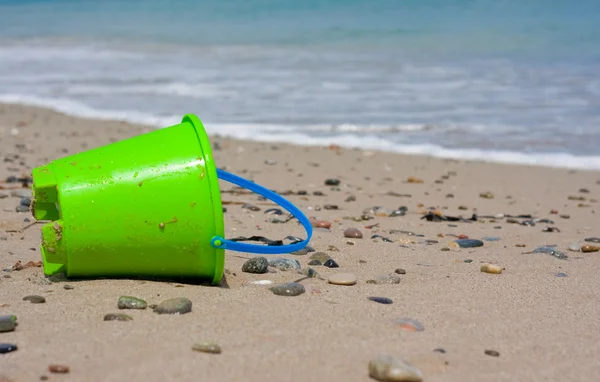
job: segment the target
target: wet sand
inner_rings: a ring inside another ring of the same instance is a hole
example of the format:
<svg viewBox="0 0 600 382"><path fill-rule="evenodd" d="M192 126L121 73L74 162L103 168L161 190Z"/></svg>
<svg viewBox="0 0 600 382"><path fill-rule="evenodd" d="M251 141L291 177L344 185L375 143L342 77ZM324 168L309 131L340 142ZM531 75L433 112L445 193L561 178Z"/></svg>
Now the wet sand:
<svg viewBox="0 0 600 382"><path fill-rule="evenodd" d="M47 280L38 266L0 274L0 315L13 314L18 317L17 330L0 334L0 343L17 344L19 350L0 355L0 381L37 381L44 375L55 381L195 381L206 378L221 381L369 381L368 362L381 354L407 360L422 371L425 381L595 381L600 370L600 252L585 253L568 251L570 243L597 245L583 239L600 236L597 211L600 197L600 172L436 159L330 147L306 147L269 143L245 142L212 136L216 165L283 193L309 216L331 222L331 229L316 229L310 246L331 256L340 267L311 266L322 278L306 278L294 271L275 271L264 274L242 273L242 264L254 256L237 253L226 253L226 277L220 287L145 280ZM16 212L20 192L28 192L18 183L4 183L9 176L28 177L32 168L70 154L150 131L147 127L112 121L89 121L37 108L0 104L0 194L0 269L10 268L17 262L40 261L40 224L21 230L34 220L29 212ZM289 235L304 236L298 222L272 223L264 211L269 208L256 195L231 193L233 186L222 182L226 237L260 235L277 241ZM137 296L154 305L173 297L188 297L194 305L191 314L159 316L150 309L118 311L117 298L123 295ZM272 280L275 284L300 280L307 292L295 297L276 296L267 287L248 284L257 280ZM407 206L406 215L358 221L365 209L380 205L391 211ZM352 272L359 279L355 286L328 285L327 277L339 272ZM477 221L428 221L421 218L431 209L452 217L478 215ZM499 238L480 247L456 249L452 243L460 234L472 239ZM527 214L554 222L525 226L497 216ZM195 342L214 341L222 347L222 354L205 354L191 350ZM527 253L543 245L553 245L569 257L564 261L545 253ZM424 331L404 331L395 321L406 317L422 323ZM400 283L378 285L368 281L389 274L401 276ZM479 267L488 262L505 268L501 274L482 273ZM133 321L102 321L107 313L127 313ZM67 374L51 374L47 368L52 364L70 366ZM311 254L286 256L307 268ZM29 294L45 296L44 304L33 304L22 299ZM343 237L349 227L362 231L362 240ZM367 297L389 297L393 304L378 304ZM329 178L340 179L339 187L324 185ZM260 212L241 207L243 203L256 205ZM485 354L486 349L499 352L498 357ZM561 231L543 232L547 227L556 227ZM376 234L392 240L371 239ZM410 184L409 176L423 181ZM479 196L489 192L493 198Z"/></svg>

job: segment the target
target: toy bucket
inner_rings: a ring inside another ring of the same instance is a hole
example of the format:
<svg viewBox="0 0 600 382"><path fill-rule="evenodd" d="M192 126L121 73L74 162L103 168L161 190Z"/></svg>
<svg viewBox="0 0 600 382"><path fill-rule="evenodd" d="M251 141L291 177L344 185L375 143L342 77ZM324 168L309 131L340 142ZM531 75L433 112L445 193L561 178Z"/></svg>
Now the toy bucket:
<svg viewBox="0 0 600 382"><path fill-rule="evenodd" d="M195 115L185 115L181 123L98 148L53 161L32 171L33 183L32 213L37 220L52 220L42 227L41 249L44 272L47 276L62 272L68 277L127 277L134 276L199 278L208 279L214 284L219 283L224 272L224 249L259 254L276 254L293 252L305 247L313 234L309 219L289 201L261 186L215 167L210 144L202 123ZM255 245L230 241L223 238L224 230L223 214L218 178L253 191L277 203L297 218L307 231L306 240L293 244L281 246Z"/></svg>

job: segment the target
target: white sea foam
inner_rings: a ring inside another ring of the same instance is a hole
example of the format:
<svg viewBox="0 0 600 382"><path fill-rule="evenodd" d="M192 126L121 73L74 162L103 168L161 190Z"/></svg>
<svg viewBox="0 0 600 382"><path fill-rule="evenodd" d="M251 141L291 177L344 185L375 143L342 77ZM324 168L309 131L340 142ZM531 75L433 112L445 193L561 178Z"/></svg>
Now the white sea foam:
<svg viewBox="0 0 600 382"><path fill-rule="evenodd" d="M380 132L382 128L370 126L344 126L336 131L335 135L320 136L314 133L318 131L332 131L330 125L309 125L300 127L288 125L271 124L219 123L203 121L208 133L233 138L267 142L288 143L299 145L324 146L335 144L343 147L385 151L406 154L423 155L440 158L471 160L501 163L534 165L563 168L600 170L600 156L578 156L566 153L526 153L509 151L487 150L469 148L451 149L432 144L401 144L380 136L371 135L375 132ZM0 95L0 102L35 106L47 108L77 117L105 120L117 120L148 125L159 128L173 125L180 121L181 116L157 116L134 111L96 110L82 103L65 99L51 99L38 97L17 95ZM407 125L404 129L408 131L418 130L425 127L416 125Z"/></svg>

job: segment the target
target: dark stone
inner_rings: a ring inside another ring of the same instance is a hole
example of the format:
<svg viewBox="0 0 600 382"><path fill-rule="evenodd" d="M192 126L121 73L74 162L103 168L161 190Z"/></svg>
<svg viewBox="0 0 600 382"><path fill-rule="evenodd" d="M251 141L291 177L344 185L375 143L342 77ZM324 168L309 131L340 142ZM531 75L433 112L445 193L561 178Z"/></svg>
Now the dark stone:
<svg viewBox="0 0 600 382"><path fill-rule="evenodd" d="M339 268L339 266L333 259L329 259L324 263L322 264L326 267L331 268Z"/></svg>
<svg viewBox="0 0 600 382"><path fill-rule="evenodd" d="M589 242L596 243L600 243L600 237L588 237L590 238L585 238L584 241Z"/></svg>
<svg viewBox="0 0 600 382"><path fill-rule="evenodd" d="M400 274L406 274L406 271L405 270L401 268L397 268L395 271L395 273Z"/></svg>
<svg viewBox="0 0 600 382"><path fill-rule="evenodd" d="M29 197L22 197L20 200L20 204L21 206L25 206L29 208L31 204L31 198Z"/></svg>
<svg viewBox="0 0 600 382"><path fill-rule="evenodd" d="M74 289L74 287L68 284L64 284L63 287L66 290L70 290Z"/></svg>
<svg viewBox="0 0 600 382"><path fill-rule="evenodd" d="M112 314L106 314L103 319L105 321L131 321L134 319L130 316L125 314L116 314L110 313Z"/></svg>
<svg viewBox="0 0 600 382"><path fill-rule="evenodd" d="M432 351L437 352L442 354L446 354L446 350L442 348L437 348Z"/></svg>
<svg viewBox="0 0 600 382"><path fill-rule="evenodd" d="M484 354L495 357L499 357L500 353L498 351L492 350L486 350L485 349Z"/></svg>
<svg viewBox="0 0 600 382"><path fill-rule="evenodd" d="M295 282L286 283L271 287L269 290L276 295L283 296L297 296L305 293L305 288L302 284Z"/></svg>
<svg viewBox="0 0 600 382"><path fill-rule="evenodd" d="M267 273L269 264L268 260L264 257L260 256L261 257L255 257L248 260L244 263L242 267L242 271L247 273L262 274Z"/></svg>
<svg viewBox="0 0 600 382"><path fill-rule="evenodd" d="M484 245L483 241L479 240L471 239L461 239L454 241L462 248L469 248L480 247Z"/></svg>
<svg viewBox="0 0 600 382"><path fill-rule="evenodd" d="M563 252L553 247L546 246L542 246L537 248L530 253L543 253L548 254L558 259L564 260L568 259L568 256Z"/></svg>
<svg viewBox="0 0 600 382"><path fill-rule="evenodd" d="M30 208L26 206L20 205L18 205L15 209L15 211L21 213L25 213L30 211Z"/></svg>
<svg viewBox="0 0 600 382"><path fill-rule="evenodd" d="M15 351L18 349L17 346L18 345L6 343L0 343L0 354L3 354Z"/></svg>
<svg viewBox="0 0 600 382"><path fill-rule="evenodd" d="M35 295L28 295L23 298L24 301L29 301L32 303L36 304L41 303L45 303L46 301L46 300L43 296Z"/></svg>
<svg viewBox="0 0 600 382"><path fill-rule="evenodd" d="M330 178L325 180L325 185L330 186L339 186L341 182L339 179Z"/></svg>
<svg viewBox="0 0 600 382"><path fill-rule="evenodd" d="M188 313L192 311L192 302L188 298L183 297L179 298L175 298L167 300L162 302L153 309L154 312L160 314L183 314Z"/></svg>
<svg viewBox="0 0 600 382"><path fill-rule="evenodd" d="M382 304L391 304L394 302L390 299L385 297L368 297L369 300Z"/></svg>

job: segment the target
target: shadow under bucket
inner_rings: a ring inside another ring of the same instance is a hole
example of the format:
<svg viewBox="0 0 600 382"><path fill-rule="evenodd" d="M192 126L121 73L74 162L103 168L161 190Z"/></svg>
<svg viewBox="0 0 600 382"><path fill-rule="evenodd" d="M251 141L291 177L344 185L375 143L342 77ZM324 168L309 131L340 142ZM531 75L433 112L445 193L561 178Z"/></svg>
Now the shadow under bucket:
<svg viewBox="0 0 600 382"><path fill-rule="evenodd" d="M62 272L68 277L177 277L206 279L217 285L222 278L224 269L224 250L266 254L288 253L304 248L313 236L309 219L289 201L259 185L216 168L212 156L211 146L201 121L194 115L185 115L181 123L98 148L53 161L32 171L33 185L32 211L36 220L52 220L42 227L41 249L44 273L48 276ZM255 192L279 204L295 216L307 230L307 237L305 241L285 246L262 246L229 241L223 238L224 228L219 179L225 180Z"/></svg>

